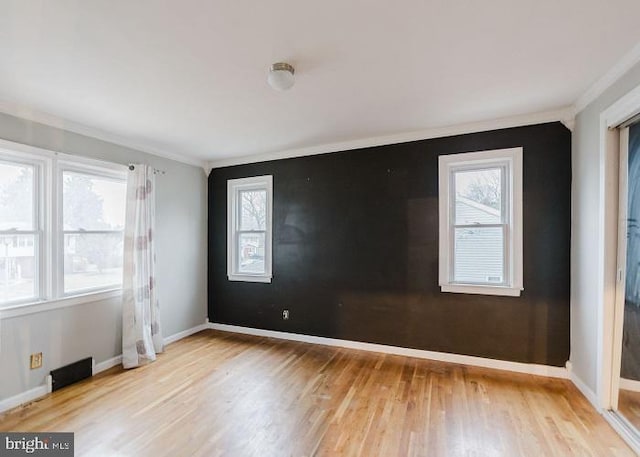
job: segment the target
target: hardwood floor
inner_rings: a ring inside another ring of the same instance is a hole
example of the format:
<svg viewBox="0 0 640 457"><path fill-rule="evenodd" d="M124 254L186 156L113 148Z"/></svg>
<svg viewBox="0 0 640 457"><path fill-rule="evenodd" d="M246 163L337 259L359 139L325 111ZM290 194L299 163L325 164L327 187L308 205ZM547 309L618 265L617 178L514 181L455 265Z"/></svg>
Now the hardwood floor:
<svg viewBox="0 0 640 457"><path fill-rule="evenodd" d="M634 454L570 382L410 358L225 333L208 330L170 345L156 363L126 372L117 367L73 386L67 387L27 406L0 416L0 431L75 431L76 456L316 456L546 456L630 456Z"/></svg>
<svg viewBox="0 0 640 457"><path fill-rule="evenodd" d="M618 412L624 416L636 429L640 430L640 392L636 392L620 389L619 391Z"/></svg>

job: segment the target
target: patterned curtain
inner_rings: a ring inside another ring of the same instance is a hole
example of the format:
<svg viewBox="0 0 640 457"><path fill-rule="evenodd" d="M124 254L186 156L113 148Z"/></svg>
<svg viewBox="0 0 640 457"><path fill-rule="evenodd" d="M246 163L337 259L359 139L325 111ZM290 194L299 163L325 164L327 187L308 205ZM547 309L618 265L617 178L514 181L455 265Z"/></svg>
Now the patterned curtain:
<svg viewBox="0 0 640 457"><path fill-rule="evenodd" d="M123 306L123 368L134 368L146 362L155 360L156 354L163 351L163 340L161 335L159 309L155 279L155 251L154 247L155 215L155 176L153 168L143 164L136 164L129 173L127 187L127 200L124 247Z"/></svg>

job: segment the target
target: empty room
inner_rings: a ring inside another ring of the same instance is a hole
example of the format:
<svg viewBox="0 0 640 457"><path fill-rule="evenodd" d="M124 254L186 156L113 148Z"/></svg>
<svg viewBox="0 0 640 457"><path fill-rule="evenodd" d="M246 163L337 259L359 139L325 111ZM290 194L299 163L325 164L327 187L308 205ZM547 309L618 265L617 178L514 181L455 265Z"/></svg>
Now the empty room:
<svg viewBox="0 0 640 457"><path fill-rule="evenodd" d="M340 1L0 0L0 456L384 456L561 456L622 457L640 455L640 29L640 3L634 0Z"/></svg>

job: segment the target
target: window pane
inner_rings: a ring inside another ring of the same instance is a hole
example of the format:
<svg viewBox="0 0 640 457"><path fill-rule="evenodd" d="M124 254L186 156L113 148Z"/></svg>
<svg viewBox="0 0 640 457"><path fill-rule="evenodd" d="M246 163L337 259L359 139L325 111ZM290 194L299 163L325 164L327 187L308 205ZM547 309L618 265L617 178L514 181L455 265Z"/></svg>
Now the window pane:
<svg viewBox="0 0 640 457"><path fill-rule="evenodd" d="M266 190L252 190L250 191L240 191L239 193L241 209L240 210L240 219L239 230L266 230L266 217L267 195Z"/></svg>
<svg viewBox="0 0 640 457"><path fill-rule="evenodd" d="M91 289L122 284L123 250L123 236L121 232L106 234L64 234L64 293L86 289Z"/></svg>
<svg viewBox="0 0 640 457"><path fill-rule="evenodd" d="M239 273L265 273L265 233L244 233L239 235L239 248L238 252L239 262Z"/></svg>
<svg viewBox="0 0 640 457"><path fill-rule="evenodd" d="M0 230L8 230L12 229L25 230L34 230L34 167L27 165L0 163Z"/></svg>
<svg viewBox="0 0 640 457"><path fill-rule="evenodd" d="M37 294L36 289L37 265L36 259L37 245L36 237L33 235L11 235L7 236L0 236L0 304L20 300L25 300L31 298L36 298Z"/></svg>
<svg viewBox="0 0 640 457"><path fill-rule="evenodd" d="M64 230L120 230L124 228L126 194L126 183L122 181L73 172L63 172L63 206Z"/></svg>
<svg viewBox="0 0 640 457"><path fill-rule="evenodd" d="M504 283L504 233L502 227L480 227L476 228L455 228L454 262L454 281L462 283L498 284Z"/></svg>
<svg viewBox="0 0 640 457"><path fill-rule="evenodd" d="M501 197L502 183L502 168L491 168L481 170L459 171L454 173L455 197L455 225L488 224L502 223L501 211L502 205Z"/></svg>

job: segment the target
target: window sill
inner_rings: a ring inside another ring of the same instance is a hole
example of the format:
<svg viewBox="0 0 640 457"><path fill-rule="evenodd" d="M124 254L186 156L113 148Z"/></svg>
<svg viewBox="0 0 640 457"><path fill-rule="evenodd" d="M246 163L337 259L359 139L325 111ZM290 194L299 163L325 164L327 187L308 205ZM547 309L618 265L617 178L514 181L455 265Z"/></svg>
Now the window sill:
<svg viewBox="0 0 640 457"><path fill-rule="evenodd" d="M445 284L440 286L442 292L456 293L486 295L503 296L510 296L519 297L521 294L522 288L507 287L501 286L468 285L460 284Z"/></svg>
<svg viewBox="0 0 640 457"><path fill-rule="evenodd" d="M231 281L254 282L263 283L271 283L272 276L268 276L246 275L235 274L231 275L228 275L228 280Z"/></svg>
<svg viewBox="0 0 640 457"><path fill-rule="evenodd" d="M11 305L0 309L0 320L12 318L30 314L38 313L79 305L108 299L122 296L122 289L113 289L105 291L95 292L54 299Z"/></svg>

